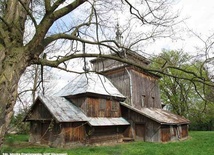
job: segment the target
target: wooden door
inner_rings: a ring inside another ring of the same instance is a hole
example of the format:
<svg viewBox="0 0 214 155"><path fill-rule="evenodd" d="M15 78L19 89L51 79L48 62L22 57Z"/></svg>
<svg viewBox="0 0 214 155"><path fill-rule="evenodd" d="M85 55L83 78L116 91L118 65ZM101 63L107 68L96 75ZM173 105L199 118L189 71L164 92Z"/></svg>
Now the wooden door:
<svg viewBox="0 0 214 155"><path fill-rule="evenodd" d="M161 140L162 142L166 142L170 141L171 138L170 133L170 126L164 126L162 127L161 128Z"/></svg>
<svg viewBox="0 0 214 155"><path fill-rule="evenodd" d="M135 130L136 138L137 140L141 140L145 141L145 125L143 124L135 124Z"/></svg>
<svg viewBox="0 0 214 155"><path fill-rule="evenodd" d="M49 127L50 123L41 123L41 143L44 144L48 144L50 134Z"/></svg>

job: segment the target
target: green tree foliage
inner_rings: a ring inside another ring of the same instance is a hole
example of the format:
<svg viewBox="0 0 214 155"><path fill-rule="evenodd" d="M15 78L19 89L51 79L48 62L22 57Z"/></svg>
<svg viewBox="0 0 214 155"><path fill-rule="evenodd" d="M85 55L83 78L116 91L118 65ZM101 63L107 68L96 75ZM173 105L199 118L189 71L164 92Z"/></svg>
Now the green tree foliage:
<svg viewBox="0 0 214 155"><path fill-rule="evenodd" d="M23 122L23 120L26 115L26 111L22 110L20 110L17 114L12 117L12 120L10 125L10 129L13 134L13 132L15 133L24 134L28 134L29 132L29 123L25 122Z"/></svg>
<svg viewBox="0 0 214 155"><path fill-rule="evenodd" d="M153 58L151 67L161 70L163 74L160 80L160 85L161 97L162 101L166 106L166 108L174 113L187 117L191 122L191 128L197 130L211 130L213 127L213 123L214 117L212 114L214 111L213 93L213 88L210 86L200 82L195 82L194 79L196 77L203 76L205 81L209 80L209 75L207 70L203 67L203 62L198 60L193 59L190 55L181 51L169 51L163 50L159 55ZM168 74L175 75L173 76L168 76Z"/></svg>

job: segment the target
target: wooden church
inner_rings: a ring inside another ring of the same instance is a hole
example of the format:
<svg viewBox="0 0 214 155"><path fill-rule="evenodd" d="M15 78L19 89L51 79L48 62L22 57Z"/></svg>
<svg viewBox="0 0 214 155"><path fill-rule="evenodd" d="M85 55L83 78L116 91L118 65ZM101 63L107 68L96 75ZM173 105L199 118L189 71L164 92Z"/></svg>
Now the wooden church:
<svg viewBox="0 0 214 155"><path fill-rule="evenodd" d="M166 142L188 138L188 127L189 121L183 117L171 113L162 109L161 104L158 83L159 76L140 69L136 67L110 59L103 59L99 58L91 61L93 65L93 72L89 72L78 75L77 77L53 96L38 96L36 100L31 107L24 120L30 122L30 142L46 144L57 147L70 147L78 145L115 143L119 142L136 140L154 142ZM148 66L149 62L145 57L133 52L126 51L121 53L123 58L136 63L142 66Z"/></svg>
<svg viewBox="0 0 214 155"><path fill-rule="evenodd" d="M132 138L135 140L140 140L152 142L165 142L179 140L188 137L188 127L189 121L185 118L171 113L167 111L162 109L160 98L160 94L158 85L158 81L160 76L148 72L133 66L113 60L107 59L95 59L91 61L93 65L93 69L97 72L101 73L107 77L113 84L126 98L125 102L120 102L121 114L122 117L127 120L130 124L124 133L124 138ZM127 51L122 53L123 57L141 66L148 66L149 62L146 58L136 53Z"/></svg>
<svg viewBox="0 0 214 155"><path fill-rule="evenodd" d="M70 147L78 145L93 144L102 144L116 142L130 141L137 140L155 142L165 142L183 139L188 137L188 128L189 120L177 115L171 113L162 109L161 104L158 83L159 76L143 71L138 68L109 59L95 59L90 62L93 64L93 71L101 73L84 73L79 75L72 81L53 96L39 96L34 103L26 116L24 120L30 122L30 137L29 141L33 143L39 143L51 145L57 147ZM147 65L150 63L143 57L135 53L126 52L124 59L132 60L142 65Z"/></svg>

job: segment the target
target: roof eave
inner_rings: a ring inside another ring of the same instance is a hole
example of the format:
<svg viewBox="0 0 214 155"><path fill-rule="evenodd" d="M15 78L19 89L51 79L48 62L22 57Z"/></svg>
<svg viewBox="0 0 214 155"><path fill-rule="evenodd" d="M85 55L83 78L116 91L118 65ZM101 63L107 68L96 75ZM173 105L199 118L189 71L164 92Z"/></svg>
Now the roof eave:
<svg viewBox="0 0 214 155"><path fill-rule="evenodd" d="M164 125L178 125L176 126L181 125L190 124L190 122L185 122L171 123L163 122L159 124Z"/></svg>
<svg viewBox="0 0 214 155"><path fill-rule="evenodd" d="M47 108L47 106L40 96L38 96L40 100L50 113L56 122L59 123L60 122L51 111L51 109L50 111L48 106Z"/></svg>
<svg viewBox="0 0 214 155"><path fill-rule="evenodd" d="M25 122L27 119L27 117L32 110L34 106L39 99L39 95L30 107L25 116L22 120L22 122Z"/></svg>
<svg viewBox="0 0 214 155"><path fill-rule="evenodd" d="M68 95L63 97L70 98L75 98L84 97L82 96L87 97L97 97L110 99L114 99L119 101L122 102L126 100L126 97L124 96L125 97L119 96L114 95L116 96L111 95L113 96L109 95L101 94L89 92L85 92L83 93L72 95Z"/></svg>
<svg viewBox="0 0 214 155"><path fill-rule="evenodd" d="M128 107L127 108L132 110L140 114L145 116L146 117L147 117L152 120L162 125L179 125L186 124L190 124L190 121L188 120L184 122L173 122L175 123L162 122L148 115L141 112L140 111L140 110L134 108L129 106L130 105L128 105L124 103L120 102L122 106Z"/></svg>

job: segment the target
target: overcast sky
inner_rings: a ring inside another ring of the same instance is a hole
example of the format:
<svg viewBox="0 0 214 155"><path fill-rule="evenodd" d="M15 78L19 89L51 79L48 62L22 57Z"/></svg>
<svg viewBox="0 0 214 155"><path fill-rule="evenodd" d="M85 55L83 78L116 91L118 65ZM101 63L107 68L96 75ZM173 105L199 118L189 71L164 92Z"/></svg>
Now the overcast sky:
<svg viewBox="0 0 214 155"><path fill-rule="evenodd" d="M191 29L195 32L199 34L204 38L213 32L214 34L214 1L212 0L177 0L179 1L175 6L175 8L180 10L180 17L183 18L189 18L185 20L185 24ZM174 50L180 49L184 49L184 51L190 53L188 52L194 53L195 51L195 46L200 45L201 42L197 39L195 37L191 37L185 33L178 32L182 35L184 40L172 41L168 39L164 39L160 41L157 41L148 48L146 52L150 54L156 54L160 52L164 48ZM64 75L62 80L61 78L61 83L57 83L62 86L65 85L68 81L68 80L71 75L69 74L62 74ZM68 79L66 80L62 81L64 80L63 79ZM58 85L55 86L58 87Z"/></svg>
<svg viewBox="0 0 214 155"><path fill-rule="evenodd" d="M214 1L210 0L181 0L179 4L179 7L183 9L182 10L181 15L185 17L185 16L190 17L186 22L187 22L190 28L191 26L194 30L203 32L207 32L211 29L213 29L214 23L213 19L214 15Z"/></svg>
<svg viewBox="0 0 214 155"><path fill-rule="evenodd" d="M180 19L185 19L184 22L186 23L181 23L180 26L186 28L188 28L186 26L193 31L198 34L203 38L207 38L205 37L208 36L213 32L214 34L214 1L210 0L176 0L178 1L175 5L174 3L175 10L179 10L180 12ZM202 47L203 45L201 41L197 38L195 36L191 36L189 35L191 34L178 31L179 35L182 36L182 40L173 40L167 39L165 38L159 41L157 41L146 49L146 53L150 54L151 55L160 53L163 48L171 50L178 50L182 49L186 52L194 54L196 54L196 50L195 47L198 46Z"/></svg>
<svg viewBox="0 0 214 155"><path fill-rule="evenodd" d="M192 30L198 34L204 39L212 33L214 32L214 1L212 0L179 0L179 1L175 6L176 9L177 7L180 11L180 17L183 18L187 18L185 21L184 28L185 24ZM201 46L203 45L201 41L195 37L191 37L190 34L178 32L182 35L184 40L172 41L168 39L166 39L159 41L155 42L155 44L148 49L147 50L150 54L155 53L155 54L159 52L164 48L169 49L184 49L185 52L189 52L194 53L195 51L195 47L197 46Z"/></svg>

